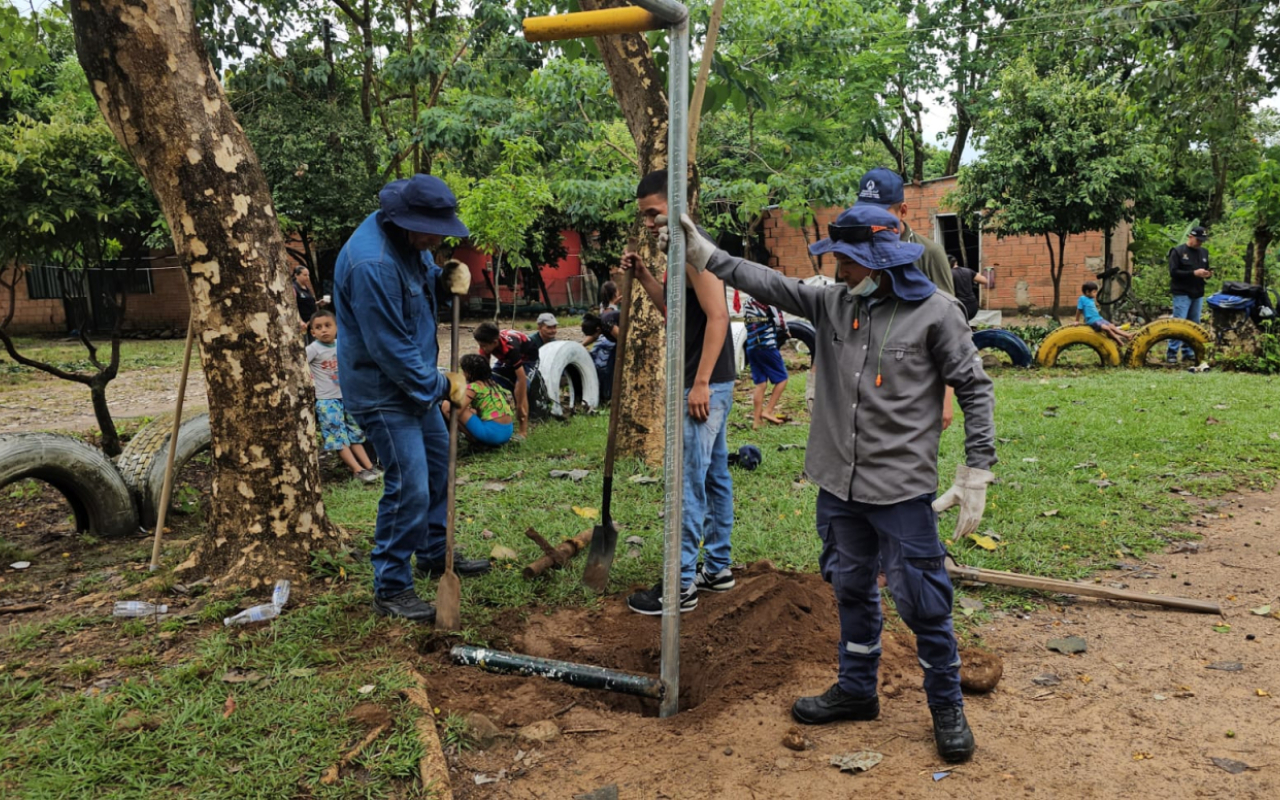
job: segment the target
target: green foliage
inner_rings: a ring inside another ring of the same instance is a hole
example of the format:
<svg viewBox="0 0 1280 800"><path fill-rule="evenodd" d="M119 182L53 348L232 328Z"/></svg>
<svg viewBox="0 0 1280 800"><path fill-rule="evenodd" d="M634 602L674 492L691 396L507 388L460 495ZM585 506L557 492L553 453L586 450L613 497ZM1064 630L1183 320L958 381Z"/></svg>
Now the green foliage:
<svg viewBox="0 0 1280 800"><path fill-rule="evenodd" d="M479 249L489 254L504 257L510 265L517 267L532 266L526 251L530 244L528 234L542 211L553 199L550 187L538 168L537 160L541 153L541 147L531 138L522 137L503 144L503 160L493 173L471 185L465 182L455 182L454 188L459 198L459 215L471 232L470 241Z"/></svg>
<svg viewBox="0 0 1280 800"><path fill-rule="evenodd" d="M1250 372L1271 375L1280 374L1280 335L1272 331L1276 328L1274 322L1264 323L1265 330L1253 337L1250 350L1244 352L1220 354L1216 362L1225 369L1243 372Z"/></svg>

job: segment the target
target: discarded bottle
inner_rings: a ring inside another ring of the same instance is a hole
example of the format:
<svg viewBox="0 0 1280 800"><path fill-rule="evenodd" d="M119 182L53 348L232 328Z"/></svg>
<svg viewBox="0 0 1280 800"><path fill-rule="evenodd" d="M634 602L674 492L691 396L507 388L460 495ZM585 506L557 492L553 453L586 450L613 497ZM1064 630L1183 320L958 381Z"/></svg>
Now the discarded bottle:
<svg viewBox="0 0 1280 800"><path fill-rule="evenodd" d="M233 616L224 619L224 625L228 626L269 620L278 616L281 608L273 604L264 604L251 607Z"/></svg>
<svg viewBox="0 0 1280 800"><path fill-rule="evenodd" d="M272 596L272 604L278 608L285 606L288 601L290 593L290 581L281 578L275 585Z"/></svg>
<svg viewBox="0 0 1280 800"><path fill-rule="evenodd" d="M113 616L126 618L151 616L157 614L163 614L167 612L167 605L158 605L142 601L118 601L114 603Z"/></svg>

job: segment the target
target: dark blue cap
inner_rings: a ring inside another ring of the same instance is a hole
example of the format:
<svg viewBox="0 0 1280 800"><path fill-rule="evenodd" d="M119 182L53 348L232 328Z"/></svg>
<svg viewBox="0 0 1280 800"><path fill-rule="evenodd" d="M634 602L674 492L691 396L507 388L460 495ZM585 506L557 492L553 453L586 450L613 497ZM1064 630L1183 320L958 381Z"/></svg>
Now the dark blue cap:
<svg viewBox="0 0 1280 800"><path fill-rule="evenodd" d="M1207 240L1208 234L1205 228L1198 226L1193 228L1189 233L1189 236L1194 237L1201 241Z"/></svg>
<svg viewBox="0 0 1280 800"><path fill-rule="evenodd" d="M755 445L748 444L740 447L737 454L737 465L740 467L749 471L757 468L760 464L762 460L762 451Z"/></svg>
<svg viewBox="0 0 1280 800"><path fill-rule="evenodd" d="M856 203L869 203L885 206L895 205L904 202L904 182L900 175L886 168L881 167L870 170L860 180Z"/></svg>
<svg viewBox="0 0 1280 800"><path fill-rule="evenodd" d="M900 241L901 224L898 218L881 206L861 202L839 214L834 224L828 226L829 236L810 245L809 252L813 255L832 253L843 254L857 263L870 269L877 270L913 263L920 258L924 251L923 245Z"/></svg>
<svg viewBox="0 0 1280 800"><path fill-rule="evenodd" d="M380 205L386 220L406 230L449 237L464 238L469 235L469 231L456 214L457 202L455 195L442 180L434 176L416 173L412 178L394 181L386 185L379 194Z"/></svg>

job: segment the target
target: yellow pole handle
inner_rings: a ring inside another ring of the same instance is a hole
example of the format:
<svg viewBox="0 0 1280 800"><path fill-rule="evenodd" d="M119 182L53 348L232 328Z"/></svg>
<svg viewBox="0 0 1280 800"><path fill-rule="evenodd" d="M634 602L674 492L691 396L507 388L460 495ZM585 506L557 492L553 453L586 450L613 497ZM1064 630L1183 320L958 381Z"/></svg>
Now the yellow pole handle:
<svg viewBox="0 0 1280 800"><path fill-rule="evenodd" d="M523 30L526 40L530 42L552 41L596 36L643 32L667 27L654 15L639 7L626 7L529 18L523 19Z"/></svg>

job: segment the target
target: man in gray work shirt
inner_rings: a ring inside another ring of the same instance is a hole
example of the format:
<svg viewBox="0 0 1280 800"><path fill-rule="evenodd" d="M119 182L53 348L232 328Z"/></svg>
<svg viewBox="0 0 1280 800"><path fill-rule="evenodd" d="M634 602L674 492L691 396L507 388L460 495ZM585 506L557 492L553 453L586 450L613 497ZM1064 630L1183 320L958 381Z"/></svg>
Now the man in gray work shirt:
<svg viewBox="0 0 1280 800"><path fill-rule="evenodd" d="M959 301L941 293L913 264L923 252L919 244L901 241L899 220L882 207L861 202L841 214L810 253L835 253L840 283L817 288L719 250L699 235L685 216L689 265L709 271L755 298L815 323L816 360L821 364L806 457L806 474L818 485L817 526L823 545L820 562L823 577L833 585L841 623L838 682L820 696L799 698L792 707L793 718L805 725L878 718L877 684L882 622L877 573L881 558L900 617L915 633L938 753L948 761L964 761L972 755L975 741L964 715L959 679L959 657L952 625L952 587L944 565L945 550L938 537L936 512L961 505L957 538L978 528L995 461L993 384L982 368ZM958 466L954 487L934 501L944 386L952 387L964 413L966 462Z"/></svg>

